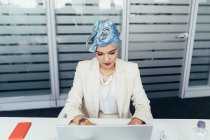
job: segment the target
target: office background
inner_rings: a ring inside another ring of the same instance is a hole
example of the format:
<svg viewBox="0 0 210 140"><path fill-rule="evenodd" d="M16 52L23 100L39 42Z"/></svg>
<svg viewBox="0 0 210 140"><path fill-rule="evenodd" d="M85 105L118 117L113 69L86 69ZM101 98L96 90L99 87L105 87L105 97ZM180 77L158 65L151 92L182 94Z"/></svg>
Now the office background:
<svg viewBox="0 0 210 140"><path fill-rule="evenodd" d="M168 99L172 103L176 100L182 102L188 100L184 98L210 96L210 34L210 0L103 0L0 0L0 111L58 107L63 106L68 92L72 85L75 69L78 61L92 58L94 54L89 53L85 46L85 42L91 31L92 26L97 20L109 18L114 21L121 32L122 44L120 58L138 63L141 74L142 81L148 97L153 101ZM201 98L205 100L209 98Z"/></svg>

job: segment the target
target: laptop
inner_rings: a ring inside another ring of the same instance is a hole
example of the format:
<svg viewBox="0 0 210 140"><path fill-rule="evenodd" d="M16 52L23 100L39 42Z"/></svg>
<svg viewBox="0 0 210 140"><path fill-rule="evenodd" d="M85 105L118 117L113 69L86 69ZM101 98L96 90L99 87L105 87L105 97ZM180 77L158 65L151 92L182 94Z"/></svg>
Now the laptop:
<svg viewBox="0 0 210 140"><path fill-rule="evenodd" d="M56 127L58 136L58 140L150 140L151 138L153 126L151 125L120 125L116 124L112 125L112 124L107 125L105 124L101 124L99 125L80 126L78 125L57 125Z"/></svg>

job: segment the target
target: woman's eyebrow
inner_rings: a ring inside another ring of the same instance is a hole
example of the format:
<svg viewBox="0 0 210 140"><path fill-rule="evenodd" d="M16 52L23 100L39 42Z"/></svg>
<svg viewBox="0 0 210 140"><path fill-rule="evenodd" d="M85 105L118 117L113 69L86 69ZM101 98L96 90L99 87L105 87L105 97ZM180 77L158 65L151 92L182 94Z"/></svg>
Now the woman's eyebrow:
<svg viewBox="0 0 210 140"><path fill-rule="evenodd" d="M102 53L104 52L96 51L96 53Z"/></svg>
<svg viewBox="0 0 210 140"><path fill-rule="evenodd" d="M116 49L112 49L114 50L109 51L109 53L112 52L116 51Z"/></svg>
<svg viewBox="0 0 210 140"><path fill-rule="evenodd" d="M115 51L117 49L114 49L108 52L109 53ZM96 51L98 53L102 53L104 52Z"/></svg>

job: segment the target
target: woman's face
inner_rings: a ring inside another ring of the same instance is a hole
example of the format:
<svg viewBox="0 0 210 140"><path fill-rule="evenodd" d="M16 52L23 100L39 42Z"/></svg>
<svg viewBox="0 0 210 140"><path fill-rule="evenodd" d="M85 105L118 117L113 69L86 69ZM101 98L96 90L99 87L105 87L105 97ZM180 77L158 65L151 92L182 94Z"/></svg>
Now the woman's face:
<svg viewBox="0 0 210 140"><path fill-rule="evenodd" d="M98 47L96 51L96 57L98 60L101 68L106 69L111 69L115 67L115 63L118 55L118 48L111 44L108 45L103 47Z"/></svg>

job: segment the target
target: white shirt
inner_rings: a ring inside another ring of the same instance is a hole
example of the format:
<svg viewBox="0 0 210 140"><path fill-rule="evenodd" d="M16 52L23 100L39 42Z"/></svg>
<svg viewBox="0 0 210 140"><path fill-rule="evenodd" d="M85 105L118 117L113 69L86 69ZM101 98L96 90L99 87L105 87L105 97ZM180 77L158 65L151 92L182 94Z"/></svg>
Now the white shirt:
<svg viewBox="0 0 210 140"><path fill-rule="evenodd" d="M100 111L104 114L110 115L113 114L111 115L116 114L118 114L117 102L115 92L115 86L116 88L115 84L116 80L115 81L115 76L114 74L110 76L106 82L103 81L102 76L100 76L100 82L101 80L100 89L100 100L99 98L100 106Z"/></svg>

